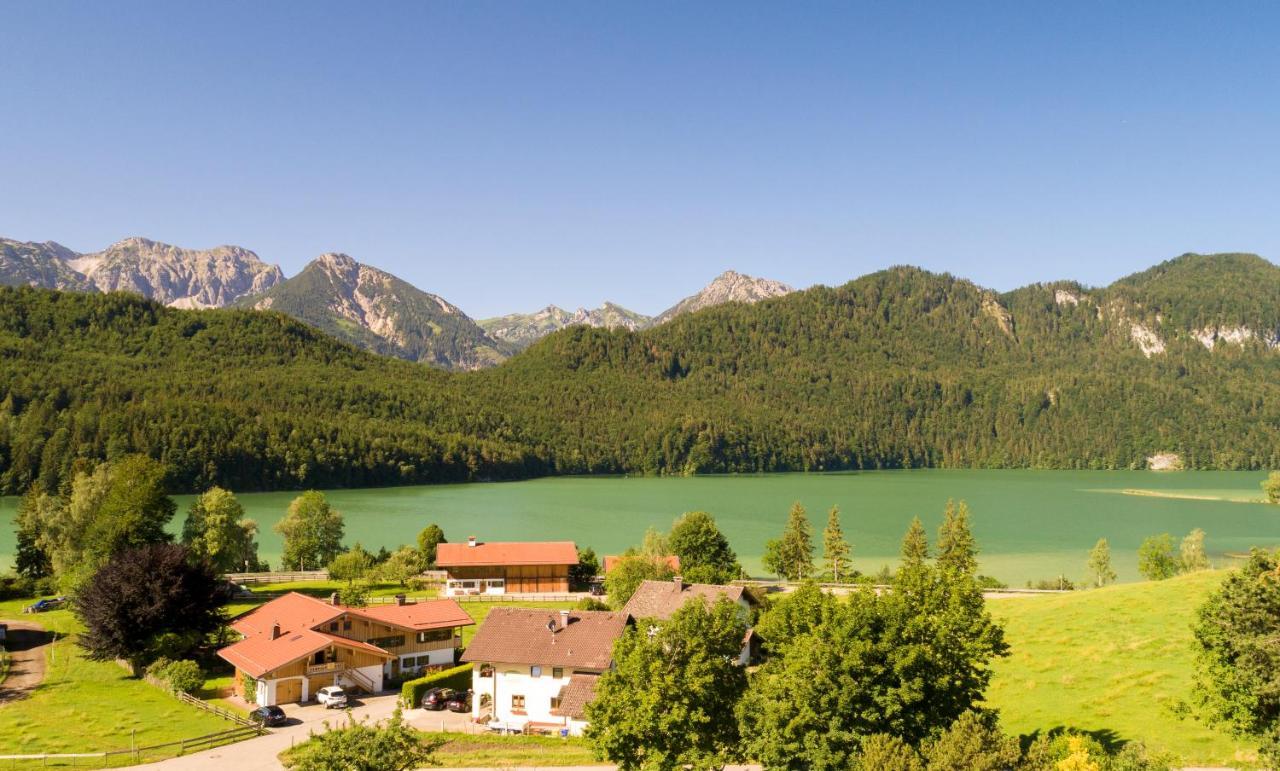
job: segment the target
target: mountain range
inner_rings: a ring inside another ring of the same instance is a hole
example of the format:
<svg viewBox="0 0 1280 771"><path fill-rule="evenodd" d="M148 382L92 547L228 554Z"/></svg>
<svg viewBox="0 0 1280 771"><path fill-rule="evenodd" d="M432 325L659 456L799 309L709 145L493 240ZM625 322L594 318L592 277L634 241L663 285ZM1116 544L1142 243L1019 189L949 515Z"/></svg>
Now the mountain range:
<svg viewBox="0 0 1280 771"><path fill-rule="evenodd" d="M563 474L673 474L926 467L1138 469L1175 455L1186 468L1280 469L1280 268L1252 254L1186 254L1099 288L1063 280L999 293L957 277L909 267L888 268L835 287L818 286L753 303L725 303L639 330L575 325L547 335L498 366L458 374L364 351L283 314L239 307L196 311L167 307L133 294L0 287L0 494L20 493L35 481L52 490L86 462L140 451L167 463L175 490L203 490L213 483L239 490L370 486ZM345 259L326 259L341 274Z"/></svg>
<svg viewBox="0 0 1280 771"><path fill-rule="evenodd" d="M278 266L265 263L253 252L235 245L203 250L186 249L141 238L127 238L97 253L79 254L55 242L32 243L0 238L0 285L26 286L73 291L130 291L172 307L194 309L235 306L282 312L354 345L378 353L455 370L479 369L497 364L547 334L574 325L635 330L666 322L678 315L725 302L752 302L793 291L782 283L728 271L654 318L606 302L600 309L568 312L552 305L532 314L512 314L478 323L454 305L395 276L341 254L323 254L287 280Z"/></svg>

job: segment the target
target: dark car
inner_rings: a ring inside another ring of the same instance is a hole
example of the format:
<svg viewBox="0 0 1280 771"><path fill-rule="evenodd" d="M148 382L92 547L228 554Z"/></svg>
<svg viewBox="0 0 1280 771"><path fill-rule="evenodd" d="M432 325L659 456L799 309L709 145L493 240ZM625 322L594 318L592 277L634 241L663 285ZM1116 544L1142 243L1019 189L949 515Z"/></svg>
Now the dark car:
<svg viewBox="0 0 1280 771"><path fill-rule="evenodd" d="M268 727L282 726L288 721L283 710L278 706L262 706L252 711L249 716L251 721L262 725Z"/></svg>
<svg viewBox="0 0 1280 771"><path fill-rule="evenodd" d="M456 692L446 703L446 707L449 711L457 713L466 713L471 711L471 693L467 691L465 692Z"/></svg>
<svg viewBox="0 0 1280 771"><path fill-rule="evenodd" d="M52 598L46 598L39 600L26 608L29 612L38 613L56 609L66 603L67 597L56 597Z"/></svg>
<svg viewBox="0 0 1280 771"><path fill-rule="evenodd" d="M438 711L446 709L446 703L455 696L456 691L446 688L432 688L427 690L422 699L421 705L423 709L434 711Z"/></svg>

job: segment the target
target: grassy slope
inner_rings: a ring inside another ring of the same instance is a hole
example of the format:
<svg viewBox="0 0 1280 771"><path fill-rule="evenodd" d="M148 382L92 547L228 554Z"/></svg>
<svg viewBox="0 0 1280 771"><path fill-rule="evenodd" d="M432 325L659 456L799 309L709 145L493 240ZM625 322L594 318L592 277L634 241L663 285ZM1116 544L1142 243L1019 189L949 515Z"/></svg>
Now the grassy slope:
<svg viewBox="0 0 1280 771"><path fill-rule="evenodd" d="M131 730L136 730L137 746L150 745L227 730L232 726L224 720L181 703L160 689L127 676L126 672L114 663L88 661L81 656L72 637L58 639L52 656L47 657L46 677L42 684L27 698L0 707L0 754L91 752L130 748ZM81 627L69 611L61 610L25 617L63 635L76 633ZM0 618L23 619L20 608L29 601L0 602Z"/></svg>
<svg viewBox="0 0 1280 771"><path fill-rule="evenodd" d="M1189 696L1193 660L1191 626L1196 608L1224 577L1224 570L1182 576L1163 582L1128 584L1066 595L992 601L992 612L1004 622L1012 655L997 665L988 703L1000 710L1006 731L1024 734L1064 727L1099 733L1100 739L1137 740L1176 753L1189 763L1221 765L1253 759L1252 746L1189 719L1182 720L1170 713L1170 705Z"/></svg>

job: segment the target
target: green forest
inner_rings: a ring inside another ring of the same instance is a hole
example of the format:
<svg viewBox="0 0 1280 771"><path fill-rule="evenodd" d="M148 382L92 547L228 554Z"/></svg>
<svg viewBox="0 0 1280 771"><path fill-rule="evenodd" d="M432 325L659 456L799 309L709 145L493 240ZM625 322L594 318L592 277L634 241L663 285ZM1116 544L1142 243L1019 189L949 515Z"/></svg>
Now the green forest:
<svg viewBox="0 0 1280 771"><path fill-rule="evenodd" d="M1136 468L1153 452L1179 452L1188 468L1280 467L1280 351L1272 350L1280 319L1280 268L1252 255L1186 255L1097 290L1065 282L996 293L955 277L904 267L871 274L837 288L819 287L752 305L720 305L638 333L576 327L551 335L497 368L454 374L357 350L279 313L242 310L179 311L127 294L93 295L21 288L0 288L0 493L20 493L37 481L52 491L81 467L138 452L167 465L174 491L202 490L216 484L238 490L371 486L587 473L665 474L915 467ZM1191 334L1207 327L1247 327L1255 335L1239 344L1219 340L1212 351ZM1147 357L1133 339L1135 324L1159 335L1165 350Z"/></svg>

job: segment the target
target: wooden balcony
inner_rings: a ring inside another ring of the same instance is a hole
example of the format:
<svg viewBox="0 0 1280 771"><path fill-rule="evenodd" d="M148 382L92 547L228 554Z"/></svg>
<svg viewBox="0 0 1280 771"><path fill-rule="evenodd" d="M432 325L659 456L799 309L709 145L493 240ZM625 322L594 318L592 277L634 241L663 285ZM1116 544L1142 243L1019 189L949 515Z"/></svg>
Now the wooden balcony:
<svg viewBox="0 0 1280 771"><path fill-rule="evenodd" d="M320 664L309 664L306 669L307 676L334 673L341 671L344 667L344 663L337 661Z"/></svg>

